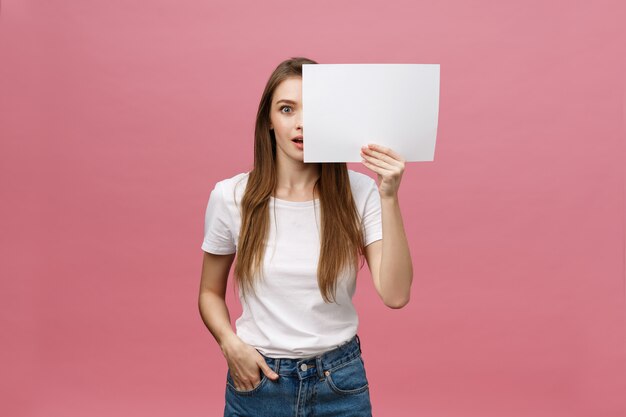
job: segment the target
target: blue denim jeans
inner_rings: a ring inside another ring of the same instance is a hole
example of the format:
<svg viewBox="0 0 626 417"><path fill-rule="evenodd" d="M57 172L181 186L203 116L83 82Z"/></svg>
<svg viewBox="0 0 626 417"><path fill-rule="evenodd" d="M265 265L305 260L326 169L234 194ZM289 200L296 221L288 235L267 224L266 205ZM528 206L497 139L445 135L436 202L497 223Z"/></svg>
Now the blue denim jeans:
<svg viewBox="0 0 626 417"><path fill-rule="evenodd" d="M277 380L270 379L259 369L261 379L258 385L252 389L244 391L236 389L228 369L227 373L224 417L368 417L372 416L368 382L362 357L359 336L355 335L352 339L333 349L311 358L273 358L262 355L270 368L280 376Z"/></svg>

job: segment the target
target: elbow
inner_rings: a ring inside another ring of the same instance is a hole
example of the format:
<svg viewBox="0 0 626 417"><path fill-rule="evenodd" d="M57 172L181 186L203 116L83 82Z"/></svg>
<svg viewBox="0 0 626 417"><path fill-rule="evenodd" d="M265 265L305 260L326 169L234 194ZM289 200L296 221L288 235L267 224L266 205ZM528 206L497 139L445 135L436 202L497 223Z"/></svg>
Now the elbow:
<svg viewBox="0 0 626 417"><path fill-rule="evenodd" d="M403 298L388 300L384 300L384 304L388 307L392 309L399 309L404 307L409 303L410 297L408 296L404 298Z"/></svg>
<svg viewBox="0 0 626 417"><path fill-rule="evenodd" d="M412 273L408 279L408 283L403 285L399 288L395 288L391 292L394 294L390 294L383 291L381 294L381 298L386 306L393 309L399 309L405 307L409 303L410 299L411 288L412 278Z"/></svg>

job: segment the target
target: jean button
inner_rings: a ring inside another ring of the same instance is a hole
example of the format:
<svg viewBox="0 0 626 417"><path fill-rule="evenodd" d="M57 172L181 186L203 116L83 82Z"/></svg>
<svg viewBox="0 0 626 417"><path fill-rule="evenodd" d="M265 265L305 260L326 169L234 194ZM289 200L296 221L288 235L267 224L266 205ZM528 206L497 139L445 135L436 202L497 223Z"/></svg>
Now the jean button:
<svg viewBox="0 0 626 417"><path fill-rule="evenodd" d="M306 371L308 369L307 365L303 363L300 367L300 368L302 371Z"/></svg>

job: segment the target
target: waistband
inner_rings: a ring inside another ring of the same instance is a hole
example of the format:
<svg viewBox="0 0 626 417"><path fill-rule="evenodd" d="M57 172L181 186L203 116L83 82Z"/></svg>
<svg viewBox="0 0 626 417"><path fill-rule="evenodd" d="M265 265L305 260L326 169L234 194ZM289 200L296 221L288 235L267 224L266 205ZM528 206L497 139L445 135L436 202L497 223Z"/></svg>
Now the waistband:
<svg viewBox="0 0 626 417"><path fill-rule="evenodd" d="M280 376L298 376L301 380L317 374L320 378L324 378L324 372L329 371L360 356L361 354L360 340L357 334L350 339L337 347L333 349L316 356L308 358L273 358L261 354L270 368Z"/></svg>

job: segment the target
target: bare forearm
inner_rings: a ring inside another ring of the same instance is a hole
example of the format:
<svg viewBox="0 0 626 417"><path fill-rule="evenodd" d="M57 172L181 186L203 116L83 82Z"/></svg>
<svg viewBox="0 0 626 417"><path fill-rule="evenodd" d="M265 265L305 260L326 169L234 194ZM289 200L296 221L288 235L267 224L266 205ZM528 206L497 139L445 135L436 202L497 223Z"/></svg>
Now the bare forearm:
<svg viewBox="0 0 626 417"><path fill-rule="evenodd" d="M199 296L199 306L200 314L204 323L213 336L223 352L227 344L237 337L231 326L229 312L226 304L223 298L218 295L211 292L202 292Z"/></svg>
<svg viewBox="0 0 626 417"><path fill-rule="evenodd" d="M386 304L401 307L409 301L413 273L412 262L409 247L404 228L399 203L397 197L381 198L383 238L380 271L380 279L381 291Z"/></svg>

